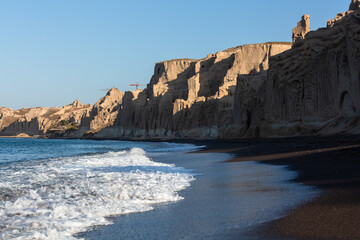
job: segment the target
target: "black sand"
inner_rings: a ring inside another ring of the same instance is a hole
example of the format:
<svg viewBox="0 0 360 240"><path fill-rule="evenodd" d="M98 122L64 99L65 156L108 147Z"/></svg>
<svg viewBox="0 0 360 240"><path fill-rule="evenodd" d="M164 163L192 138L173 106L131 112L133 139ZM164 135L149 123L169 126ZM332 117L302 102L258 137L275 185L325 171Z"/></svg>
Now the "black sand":
<svg viewBox="0 0 360 240"><path fill-rule="evenodd" d="M299 175L294 181L319 188L323 191L322 195L314 200L288 212L288 216L282 218L265 225L255 231L266 239L302 239L311 240L315 239L342 240L353 240L360 239L360 136L332 136L330 137L306 137L279 139L268 139L238 140L209 143L207 148L203 152L230 152L237 156L228 162L256 160L266 164L287 165L288 169L297 171Z"/></svg>
<svg viewBox="0 0 360 240"><path fill-rule="evenodd" d="M137 228L133 229L134 235L122 236L124 229L121 225L125 222L132 223L124 227L132 227L133 218L144 219L138 223L149 224L145 227L153 227L151 221L158 221L152 218L162 212L167 214L169 209L177 208L177 203L161 206L152 211L145 213L132 214L117 218L114 225L99 228L79 236L89 239L142 239L133 236L142 236L148 239L166 239L173 230L175 234L172 239L243 239L316 240L353 240L360 239L360 136L332 136L330 137L305 137L274 139L215 140L207 141L178 141L203 145L207 145L204 149L196 153L230 153L233 157L222 162L223 167L218 168L220 172L226 169L236 169L237 162L252 161L257 161L264 164L279 165L284 166L289 170L296 171L298 175L292 182L298 183L319 189L322 194L310 201L286 211L284 216L276 220L247 228L244 233L244 229L234 229L227 231L220 226L217 230L219 234L207 234L206 231L194 238L194 235L182 236L176 235L176 229L186 226L174 226L172 219L165 220L169 223L166 237L160 233L158 237L151 235L137 235ZM217 191L235 187L240 179L232 178L232 185L217 185ZM190 233L192 229L197 228L196 224L184 229ZM184 194L186 199L193 189L191 186ZM232 195L221 194L220 199L226 199ZM207 208L212 213L223 210ZM191 204L183 208L193 209ZM179 218L186 223L187 218ZM200 199L206 204L206 198ZM184 212L184 216L192 213ZM227 177L227 172L221 177ZM174 218L177 214L170 214ZM204 154L204 158L210 155ZM251 185L257 185L254 181ZM197 223L201 224L201 218ZM192 212L195 218L196 213ZM236 203L233 208L237 208Z"/></svg>

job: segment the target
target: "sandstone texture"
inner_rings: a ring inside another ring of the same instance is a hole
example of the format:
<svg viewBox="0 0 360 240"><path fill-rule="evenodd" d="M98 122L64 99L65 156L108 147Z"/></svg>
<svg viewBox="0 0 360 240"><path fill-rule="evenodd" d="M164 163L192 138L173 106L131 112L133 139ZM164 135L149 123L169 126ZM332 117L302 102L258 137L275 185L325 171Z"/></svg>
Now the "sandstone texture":
<svg viewBox="0 0 360 240"><path fill-rule="evenodd" d="M305 15L301 17L303 18L302 19L299 23L298 21L297 27L293 28L292 33L292 42L294 43L305 38L305 36L310 30L310 15Z"/></svg>

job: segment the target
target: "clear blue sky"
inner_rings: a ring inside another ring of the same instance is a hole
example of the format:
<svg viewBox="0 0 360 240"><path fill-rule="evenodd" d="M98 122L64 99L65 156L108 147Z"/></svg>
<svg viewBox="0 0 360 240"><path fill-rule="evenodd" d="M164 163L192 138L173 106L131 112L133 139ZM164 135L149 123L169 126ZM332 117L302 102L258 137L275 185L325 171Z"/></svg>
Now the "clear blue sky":
<svg viewBox="0 0 360 240"><path fill-rule="evenodd" d="M51 106L60 106L68 104L77 98L84 103L94 103L105 94L100 89L116 87L123 91L132 90L128 83L138 82L145 84L149 82L156 62L176 58L201 58L211 53L244 44L272 41L291 41L291 28L295 26L303 14L310 14L312 30L326 26L327 20L348 9L350 0L259 0L255 1L231 0L200 0L164 1L78 0L0 0L0 105L17 109L24 107Z"/></svg>

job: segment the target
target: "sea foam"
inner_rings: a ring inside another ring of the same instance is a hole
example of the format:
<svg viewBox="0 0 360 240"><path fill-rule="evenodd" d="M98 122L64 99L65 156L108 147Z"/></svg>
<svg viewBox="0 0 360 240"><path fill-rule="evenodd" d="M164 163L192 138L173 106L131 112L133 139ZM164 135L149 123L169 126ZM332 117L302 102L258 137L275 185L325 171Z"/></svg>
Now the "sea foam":
<svg viewBox="0 0 360 240"><path fill-rule="evenodd" d="M94 226L111 224L110 220L105 217L136 212L148 211L153 209L153 204L182 200L177 191L185 189L195 179L189 170L169 164L160 163L152 161L141 148L134 148L128 151L112 152L87 156L81 156L22 162L0 167L0 239L75 239L74 234L85 231Z"/></svg>

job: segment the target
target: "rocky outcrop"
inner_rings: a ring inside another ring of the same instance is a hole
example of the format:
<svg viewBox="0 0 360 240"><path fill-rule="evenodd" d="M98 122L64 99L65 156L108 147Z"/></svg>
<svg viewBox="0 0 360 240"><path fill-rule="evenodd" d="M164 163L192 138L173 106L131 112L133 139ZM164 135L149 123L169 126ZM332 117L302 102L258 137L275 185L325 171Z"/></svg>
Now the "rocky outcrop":
<svg viewBox="0 0 360 240"><path fill-rule="evenodd" d="M339 22L344 20L345 19L355 11L359 9L360 5L360 1L358 0L352 0L350 4L349 9L348 11L337 14L335 18L327 21L327 27L331 27L335 24Z"/></svg>
<svg viewBox="0 0 360 240"><path fill-rule="evenodd" d="M0 135L7 136L12 136L17 135L20 133L25 133L31 135L43 135L49 131L53 131L53 133L59 133L53 130L66 121L73 131L78 129L73 126L79 124L83 116L89 112L92 106L90 105L83 105L77 100L72 103L72 104L64 106L60 108L48 108L44 107L34 108L27 108L18 110L14 110L7 108L0 108ZM66 132L67 128L60 128Z"/></svg>
<svg viewBox="0 0 360 240"><path fill-rule="evenodd" d="M15 115L13 110L11 108L1 107L0 108L0 131L7 127L12 123L17 120L18 116Z"/></svg>
<svg viewBox="0 0 360 240"><path fill-rule="evenodd" d="M292 33L292 42L294 43L305 38L305 36L310 30L310 15L304 15L303 14L302 19L299 23L298 21L297 27L293 28Z"/></svg>
<svg viewBox="0 0 360 240"><path fill-rule="evenodd" d="M82 108L85 106L77 99L72 103L70 105L71 107L78 108Z"/></svg>
<svg viewBox="0 0 360 240"><path fill-rule="evenodd" d="M360 9L350 11L342 20L335 21L327 28L308 33L304 40L294 45L292 49L280 55L273 57L270 61L270 66L266 83L265 114L266 123L261 124L260 135L267 136L277 135L290 136L296 134L327 134L347 132L353 133L357 131L357 119L360 114L360 95Z"/></svg>
<svg viewBox="0 0 360 240"><path fill-rule="evenodd" d="M79 137L83 135L91 136L104 128L108 127L113 125L117 117L120 107L122 103L124 94L119 90L115 88L111 88L104 97L97 101L90 111L86 114L82 116L81 123L79 130L75 133L72 134Z"/></svg>

